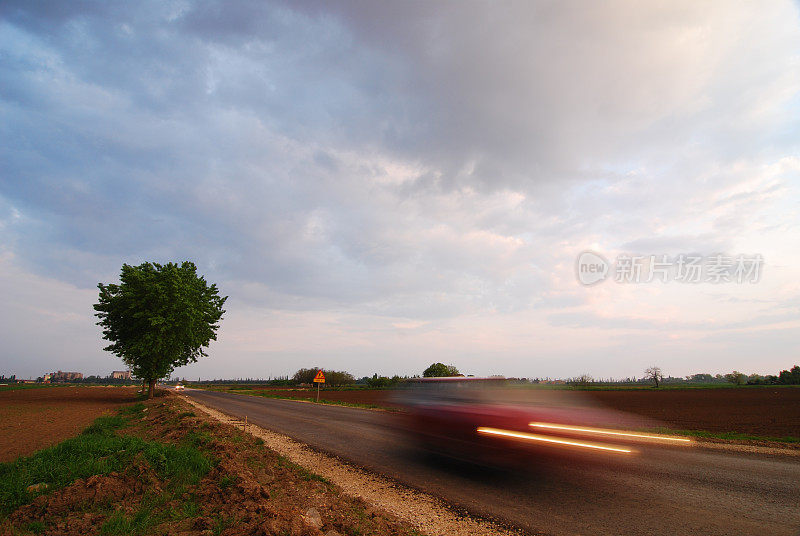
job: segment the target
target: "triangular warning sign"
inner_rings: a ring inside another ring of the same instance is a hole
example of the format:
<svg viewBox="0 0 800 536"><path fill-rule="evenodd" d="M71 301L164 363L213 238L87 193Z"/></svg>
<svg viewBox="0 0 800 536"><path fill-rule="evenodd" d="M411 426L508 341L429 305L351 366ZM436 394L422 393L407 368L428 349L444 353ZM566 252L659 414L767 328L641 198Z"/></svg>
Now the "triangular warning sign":
<svg viewBox="0 0 800 536"><path fill-rule="evenodd" d="M325 383L325 377L322 370L319 370L316 375L313 381L316 383Z"/></svg>

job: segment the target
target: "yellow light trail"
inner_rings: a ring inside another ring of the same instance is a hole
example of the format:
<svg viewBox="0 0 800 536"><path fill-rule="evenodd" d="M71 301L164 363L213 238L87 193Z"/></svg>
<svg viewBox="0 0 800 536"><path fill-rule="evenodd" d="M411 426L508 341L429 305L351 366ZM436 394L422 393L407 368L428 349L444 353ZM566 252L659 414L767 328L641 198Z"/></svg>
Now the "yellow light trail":
<svg viewBox="0 0 800 536"><path fill-rule="evenodd" d="M672 441L686 443L691 443L692 439L681 438L652 434L645 434L629 432L611 430L561 425L546 423L530 423L529 426L536 428L540 428L575 432L618 436L636 438L660 440L661 441Z"/></svg>
<svg viewBox="0 0 800 536"><path fill-rule="evenodd" d="M632 450L620 447L600 445L589 443L585 443L572 440L521 432L484 427L477 427L477 433L511 437L531 441L543 442L564 445L586 448L608 451L623 453L632 453Z"/></svg>

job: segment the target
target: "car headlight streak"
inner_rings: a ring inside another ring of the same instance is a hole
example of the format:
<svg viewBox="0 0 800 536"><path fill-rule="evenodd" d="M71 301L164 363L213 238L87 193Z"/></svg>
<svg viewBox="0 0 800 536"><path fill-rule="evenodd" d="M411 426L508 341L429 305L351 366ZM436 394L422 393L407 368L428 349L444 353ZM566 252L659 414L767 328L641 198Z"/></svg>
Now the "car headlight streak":
<svg viewBox="0 0 800 536"><path fill-rule="evenodd" d="M510 430L506 430L488 427L478 427L476 431L480 434L506 437L520 440L545 443L555 445L591 449L628 454L635 452L633 450L623 447L584 442L570 439Z"/></svg>
<svg viewBox="0 0 800 536"><path fill-rule="evenodd" d="M691 444L693 440L686 438L680 438L671 436L656 434L649 434L619 430L611 430L607 429L565 425L550 423L533 422L528 425L533 428L539 429L563 431L578 434L611 436L635 440L642 440L686 444Z"/></svg>

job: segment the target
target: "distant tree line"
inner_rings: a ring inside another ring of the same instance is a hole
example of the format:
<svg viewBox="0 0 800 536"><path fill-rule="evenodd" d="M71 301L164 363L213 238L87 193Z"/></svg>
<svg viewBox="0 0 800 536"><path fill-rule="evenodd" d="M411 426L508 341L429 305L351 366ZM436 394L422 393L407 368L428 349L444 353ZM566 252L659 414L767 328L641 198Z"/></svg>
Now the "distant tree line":
<svg viewBox="0 0 800 536"><path fill-rule="evenodd" d="M717 384L752 385L800 385L800 365L796 365L788 370L781 370L778 375L745 374L735 370L727 374L698 373L681 377L664 376L658 366L649 367L642 378L631 377L622 379L597 379L585 374L564 380L545 378L508 378L509 381L521 384L570 384L576 387L584 387L592 385L616 385L649 384L656 386L667 385ZM325 386L337 388L345 387L378 389L395 387L402 382L420 376L382 376L376 373L371 376L365 376L357 379L349 372L308 367L300 369L291 376L282 376L265 378L245 378L197 380L197 384L254 384L281 387L311 385L318 370L323 370L326 379ZM140 384L142 380L128 380L92 375L80 379L72 380L68 383L83 384L126 385ZM422 377L457 376L461 375L455 366L441 363L434 363L423 371ZM0 374L0 383L13 383L19 381L14 375L7 377ZM172 378L171 382L178 382L180 378ZM43 378L36 380L42 382Z"/></svg>
<svg viewBox="0 0 800 536"><path fill-rule="evenodd" d="M112 378L111 376L103 376L92 375L77 379L72 379L68 381L57 381L49 380L53 383L86 384L119 385L137 385L141 383L141 381L136 379L129 380ZM21 379L17 379L15 375L8 376L0 375L0 383L13 383L25 381ZM34 380L39 383L43 383L45 380L43 375Z"/></svg>
<svg viewBox="0 0 800 536"><path fill-rule="evenodd" d="M296 383L288 376L277 376L279 377L257 378L219 378L203 380L199 378L195 381L188 378L172 378L170 382L175 383L180 382L204 385L231 384L265 385L276 386L292 386Z"/></svg>
<svg viewBox="0 0 800 536"><path fill-rule="evenodd" d="M591 376L585 375L568 380L574 385L586 385L590 383L601 384L621 384L640 383L647 384L651 383L656 387L666 384L723 384L730 383L736 385L800 385L800 366L796 365L789 370L783 370L777 375L766 375L752 374L748 375L735 370L730 373L713 375L706 373L700 373L680 377L664 376L659 367L653 366L646 369L644 377L640 378L627 378L623 380L593 380Z"/></svg>
<svg viewBox="0 0 800 536"><path fill-rule="evenodd" d="M783 370L777 376L773 375L745 374L735 370L730 373L723 375L697 374L686 377L689 382L696 383L731 383L737 385L800 385L800 366L796 365L789 370Z"/></svg>
<svg viewBox="0 0 800 536"><path fill-rule="evenodd" d="M324 374L326 387L340 388L345 387L378 389L395 387L402 382L418 376L382 376L376 373L371 376L366 376L356 379L350 372L331 370L315 366L298 369L291 377L286 376L276 378L262 379L258 378L201 380L198 378L197 384L256 384L276 387L312 385L317 372L321 370ZM460 376L459 370L454 366L441 363L434 363L423 371L423 377ZM172 382L178 382L176 377Z"/></svg>
<svg viewBox="0 0 800 536"><path fill-rule="evenodd" d="M134 379L129 380L125 379L116 379L110 376L105 377L94 375L86 376L80 379L72 379L65 383L84 384L120 385L140 385L142 380ZM44 380L41 378L36 381Z"/></svg>

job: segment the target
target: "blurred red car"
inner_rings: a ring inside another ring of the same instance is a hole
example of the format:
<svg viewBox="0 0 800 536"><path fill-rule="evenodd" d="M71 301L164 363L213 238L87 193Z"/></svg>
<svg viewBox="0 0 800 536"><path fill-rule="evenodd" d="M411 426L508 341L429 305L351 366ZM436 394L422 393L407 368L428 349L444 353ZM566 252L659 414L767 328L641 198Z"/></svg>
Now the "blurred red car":
<svg viewBox="0 0 800 536"><path fill-rule="evenodd" d="M680 445L690 444L691 440L637 431L643 428L652 427L654 423L606 409L594 407L578 394L566 391L539 390L516 386L502 378L477 378L451 377L412 380L396 397L394 401L404 408L404 426L426 450L476 462L494 464L516 463L531 459L531 453L548 453L562 455L627 456L637 452L634 443L670 443Z"/></svg>

